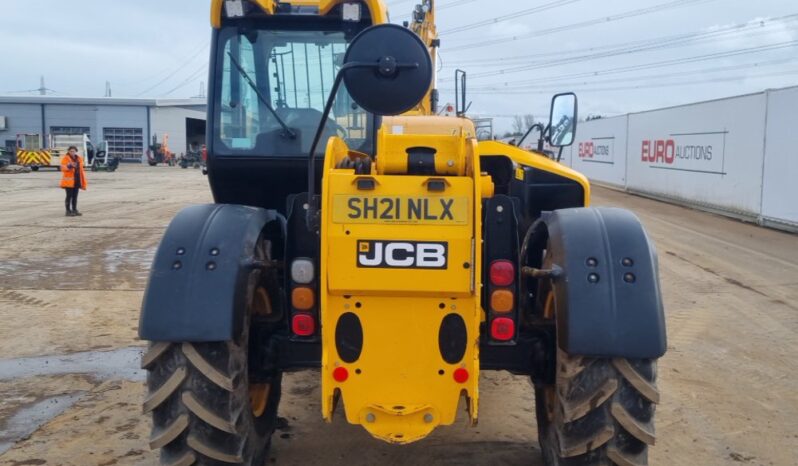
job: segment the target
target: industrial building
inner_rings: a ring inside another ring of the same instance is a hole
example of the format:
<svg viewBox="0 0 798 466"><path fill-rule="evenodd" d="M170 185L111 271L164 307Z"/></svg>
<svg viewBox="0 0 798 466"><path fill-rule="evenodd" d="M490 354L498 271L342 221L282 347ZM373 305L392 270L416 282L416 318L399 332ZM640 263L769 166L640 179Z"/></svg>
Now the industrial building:
<svg viewBox="0 0 798 466"><path fill-rule="evenodd" d="M119 157L126 162L139 162L143 160L154 135L160 143L167 136L170 151L177 154L185 153L191 144L202 145L205 140L206 99L143 99L121 98L84 98L41 96L0 96L0 145L14 151L18 134L41 134L45 149L51 136L63 135L86 134L95 142L108 141L110 155Z"/></svg>

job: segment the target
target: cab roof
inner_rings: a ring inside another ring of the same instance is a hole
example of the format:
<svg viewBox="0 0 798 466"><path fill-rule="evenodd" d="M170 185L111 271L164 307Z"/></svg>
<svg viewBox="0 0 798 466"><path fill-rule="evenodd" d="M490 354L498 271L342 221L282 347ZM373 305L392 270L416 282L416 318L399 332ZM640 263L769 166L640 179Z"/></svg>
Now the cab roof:
<svg viewBox="0 0 798 466"><path fill-rule="evenodd" d="M293 7L317 8L320 16L326 15L337 5L345 3L357 3L362 5L369 10L373 24L380 24L388 22L388 15L386 7L382 0L289 0L285 1L267 0L242 0L258 6L267 15L276 15L278 10L278 5L289 5ZM214 28L221 28L222 20L224 13L224 6L225 0L212 0L211 9L211 23Z"/></svg>

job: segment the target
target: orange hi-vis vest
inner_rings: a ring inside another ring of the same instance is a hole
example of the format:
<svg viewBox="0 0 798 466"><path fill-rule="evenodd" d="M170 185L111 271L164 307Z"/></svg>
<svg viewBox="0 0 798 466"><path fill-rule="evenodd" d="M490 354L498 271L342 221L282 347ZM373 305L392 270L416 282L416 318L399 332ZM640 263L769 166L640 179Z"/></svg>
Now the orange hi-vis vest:
<svg viewBox="0 0 798 466"><path fill-rule="evenodd" d="M85 174L83 161L82 157L77 156L74 160L70 155L65 155L61 157L60 166L62 177L60 185L61 188L75 188L75 168L68 168L68 163L77 163L80 174L81 182L81 189L86 191L87 185L87 180Z"/></svg>

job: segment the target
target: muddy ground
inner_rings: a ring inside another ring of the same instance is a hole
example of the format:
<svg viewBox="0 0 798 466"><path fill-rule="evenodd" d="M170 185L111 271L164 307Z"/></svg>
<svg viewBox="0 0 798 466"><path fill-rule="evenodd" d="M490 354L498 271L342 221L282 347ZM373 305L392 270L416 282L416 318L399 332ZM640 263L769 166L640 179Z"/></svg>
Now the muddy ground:
<svg viewBox="0 0 798 466"><path fill-rule="evenodd" d="M149 420L140 414L144 388L137 360L143 343L136 339L138 312L150 261L166 224L183 205L211 201L205 178L196 170L124 166L116 173L91 173L89 191L80 195L81 218L64 218L62 192L56 186L58 175L52 171L0 177L0 465L152 465L157 459L148 448ZM663 395L657 418L657 445L651 451L652 465L798 465L798 237L597 187L593 204L629 207L640 216L658 247L668 326L669 351L659 364L659 383ZM463 422L436 431L429 439L404 448L373 441L361 428L347 425L340 415L332 426L320 421L317 375L311 372L286 376L280 413L290 424L275 436L272 463L287 465L459 465L464 464L541 465L534 421L532 388L526 379L502 373L485 373L481 380L480 426L471 429Z"/></svg>

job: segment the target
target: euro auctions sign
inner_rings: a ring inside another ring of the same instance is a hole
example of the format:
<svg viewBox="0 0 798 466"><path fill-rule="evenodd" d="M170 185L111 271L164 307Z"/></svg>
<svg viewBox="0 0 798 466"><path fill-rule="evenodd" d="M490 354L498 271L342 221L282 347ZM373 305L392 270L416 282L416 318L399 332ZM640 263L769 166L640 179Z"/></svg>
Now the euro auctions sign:
<svg viewBox="0 0 798 466"><path fill-rule="evenodd" d="M725 175L725 149L728 131L723 131L696 133L675 133L662 138L643 139L640 147L641 161L652 169L671 170L720 175Z"/></svg>
<svg viewBox="0 0 798 466"><path fill-rule="evenodd" d="M578 142L578 157L584 162L614 164L614 149L615 137L600 137L589 140L591 141Z"/></svg>

